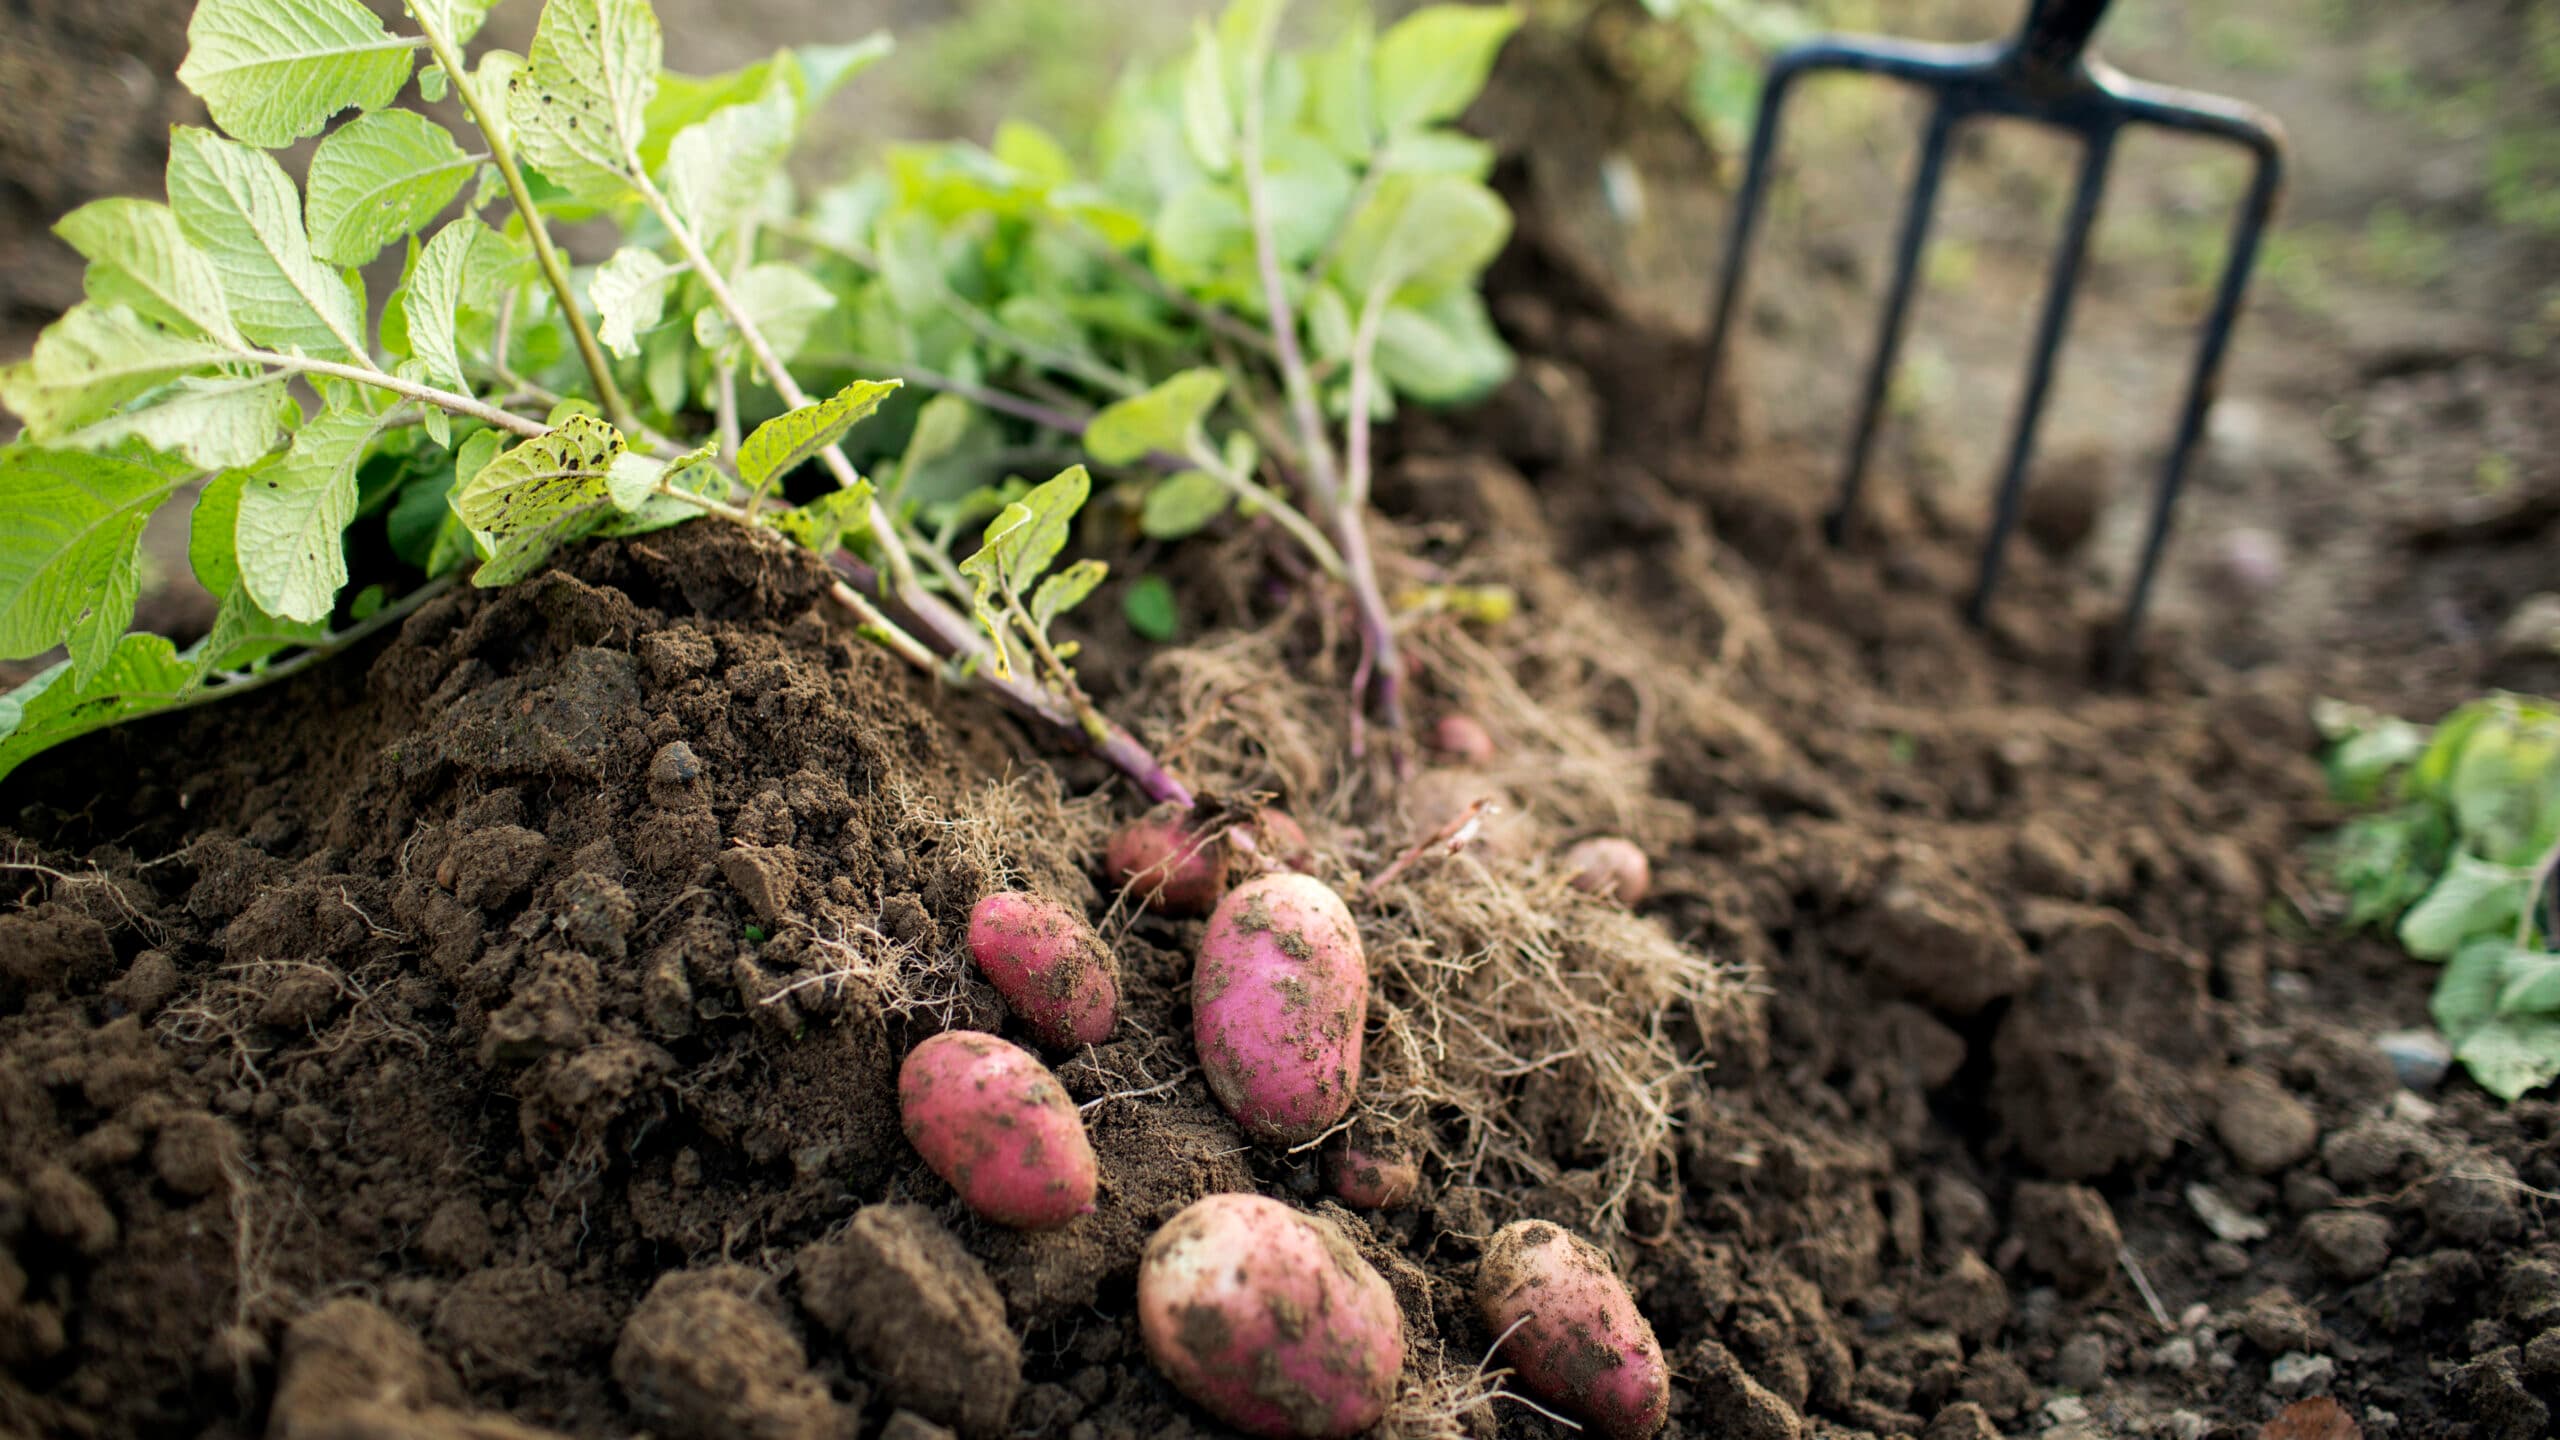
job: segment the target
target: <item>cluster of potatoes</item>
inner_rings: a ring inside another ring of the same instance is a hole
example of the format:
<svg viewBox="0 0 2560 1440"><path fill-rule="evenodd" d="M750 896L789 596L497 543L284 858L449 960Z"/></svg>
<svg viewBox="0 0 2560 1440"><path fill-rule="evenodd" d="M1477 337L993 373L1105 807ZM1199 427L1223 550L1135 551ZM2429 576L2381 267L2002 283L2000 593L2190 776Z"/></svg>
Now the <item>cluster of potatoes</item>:
<svg viewBox="0 0 2560 1440"><path fill-rule="evenodd" d="M1280 867L1306 861L1306 835L1288 816L1266 809L1228 834L1204 839L1172 819L1139 820L1114 836L1106 860L1111 876L1159 911L1209 917L1194 969L1194 1029L1199 1062L1215 1099L1254 1142L1291 1147L1321 1137L1349 1113L1359 1075L1370 980L1357 928L1343 899L1318 879L1283 868L1228 888L1228 844ZM1214 1194L1186 1207L1149 1240L1136 1284L1141 1331L1153 1363L1188 1397L1238 1430L1274 1437L1350 1437L1378 1422L1397 1391L1405 1356L1401 1316L1386 1281L1330 1222L1257 1194ZM898 1083L907 1139L970 1209L996 1223L1025 1230L1060 1227L1093 1210L1099 1169L1079 1114L1062 1085L1034 1053L990 1033L952 1030L929 1038L907 1056ZM1656 1338L1603 1252L1546 1221L1520 1221L1501 1229L1485 1246L1474 1296L1505 1362L1529 1391L1613 1440L1644 1440L1664 1424L1669 1376ZM1039 1046L1062 1051L1106 1040L1115 1022L1119 996L1112 954L1078 910L1026 892L985 896L973 910L968 941L975 961ZM1359 1209L1391 1208L1412 1198L1421 1176L1410 1159L1335 1147L1325 1167L1336 1194Z"/></svg>

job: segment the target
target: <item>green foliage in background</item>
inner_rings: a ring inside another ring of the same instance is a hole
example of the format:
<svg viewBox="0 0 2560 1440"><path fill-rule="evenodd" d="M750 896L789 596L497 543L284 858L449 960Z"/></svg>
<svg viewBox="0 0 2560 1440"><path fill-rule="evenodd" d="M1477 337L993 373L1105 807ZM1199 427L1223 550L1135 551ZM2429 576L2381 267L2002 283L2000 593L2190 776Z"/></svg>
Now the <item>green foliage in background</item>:
<svg viewBox="0 0 2560 1440"><path fill-rule="evenodd" d="M1430 6L1378 34L1363 20L1303 53L1277 47L1277 0L1239 0L1177 62L1121 81L1087 156L1026 123L999 126L991 145L906 145L838 186L803 196L784 163L818 105L891 51L887 40L793 48L714 77L672 73L647 0L548 0L527 53L469 49L492 0L410 0L397 27L354 0L201 0L181 73L219 127L173 131L165 201L109 199L64 217L57 233L88 260L87 295L0 382L26 433L0 455L0 657L68 656L0 701L0 775L44 747L117 720L263 684L394 621L464 573L486 586L532 574L563 544L706 517L772 531L838 560L840 603L894 652L1084 736L1163 798L1185 794L1086 702L1051 625L1103 582L1099 561L1059 562L1098 490L1122 524L1162 540L1266 517L1358 598L1367 642L1393 642L1359 533L1371 422L1405 401L1463 401L1501 381L1511 365L1475 287L1510 231L1484 146L1452 129L1518 19L1506 8ZM211 635L189 648L131 631L148 517L189 494L193 569L221 606ZM621 237L598 265L576 265L550 239L553 225L595 220ZM1122 612L1145 635L1170 637L1180 620L1161 584L1131 593ZM352 574L350 533L378 524L398 572ZM408 94L461 101L467 134L397 104ZM299 183L276 153L319 135ZM361 267L392 255L398 275L370 296Z"/></svg>
<svg viewBox="0 0 2560 1440"><path fill-rule="evenodd" d="M2431 729L2352 707L2325 705L2317 717L2332 743L2326 766L2338 798L2370 812L2345 825L2325 846L2333 874L2347 895L2352 926L2389 926L2410 954L2446 965L2432 1001L2433 1016L2458 1058L2483 1087L2509 1100L2560 1077L2560 953L2552 953L2551 889L2555 856L2560 856L2560 707L2522 696L2496 695L2464 705Z"/></svg>

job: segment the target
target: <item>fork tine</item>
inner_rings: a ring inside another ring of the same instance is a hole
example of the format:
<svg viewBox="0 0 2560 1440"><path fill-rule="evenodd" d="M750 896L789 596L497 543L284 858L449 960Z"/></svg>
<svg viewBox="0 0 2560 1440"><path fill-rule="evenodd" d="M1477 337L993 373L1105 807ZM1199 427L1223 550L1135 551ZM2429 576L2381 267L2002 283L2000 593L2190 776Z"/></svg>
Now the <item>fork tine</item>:
<svg viewBox="0 0 2560 1440"><path fill-rule="evenodd" d="M1702 395L1711 404L1738 298L1747 272L1748 256L1770 174L1785 98L1798 71L1782 59L1765 78L1753 128L1743 180L1734 200L1704 361Z"/></svg>
<svg viewBox="0 0 2560 1440"><path fill-rule="evenodd" d="M2113 125L2103 125L2089 132L2071 210L2056 254L2028 374L1995 503L1994 518L1985 539L1975 588L1964 612L1970 624L1982 624L1991 597L2001 577L2006 546L2018 519L2024 485L2050 383L2065 339L2089 237L2102 199L2115 133Z"/></svg>
<svg viewBox="0 0 2560 1440"><path fill-rule="evenodd" d="M1835 545L1843 540L1861 488L1880 414L1902 342L1920 256L1925 251L1949 141L1959 113L1956 104L1942 93L1935 99L1928 129L1922 142L1898 238L1894 272L1868 371L1852 438L1833 505L1824 520L1826 534Z"/></svg>
<svg viewBox="0 0 2560 1440"><path fill-rule="evenodd" d="M2175 436L2156 489L2136 575L2116 627L2105 663L2110 683L2121 683L2131 675L2136 637L2147 608L2185 472L2218 389L2220 370L2264 234L2276 207L2283 183L2284 141L2280 131L2266 118L2233 107L2225 114L2194 107L2177 110L2159 102L2132 110L2136 119L2170 128L2190 130L2236 140L2254 156L2251 189L2234 221L2231 244L2181 408ZM2143 98L2168 93L2146 87L2138 92Z"/></svg>

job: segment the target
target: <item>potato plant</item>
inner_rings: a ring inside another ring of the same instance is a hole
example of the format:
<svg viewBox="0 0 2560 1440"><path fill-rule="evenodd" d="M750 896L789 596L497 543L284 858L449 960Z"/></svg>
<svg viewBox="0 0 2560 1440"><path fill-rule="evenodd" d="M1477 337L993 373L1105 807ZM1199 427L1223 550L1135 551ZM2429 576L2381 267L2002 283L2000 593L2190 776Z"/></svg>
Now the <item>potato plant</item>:
<svg viewBox="0 0 2560 1440"><path fill-rule="evenodd" d="M2454 1054L2484 1088L2509 1101L2560 1077L2560 954L2553 951L2556 866L2560 868L2560 707L2518 696L2495 695L2464 705L2431 728L2340 705L2325 705L2318 716L2332 743L2327 763L2333 790L2347 804L2372 808L2325 842L2331 872L2346 895L2350 925L2389 925L2411 955L2445 965L2430 1007Z"/></svg>
<svg viewBox="0 0 2560 1440"><path fill-rule="evenodd" d="M647 0L548 0L527 53L473 46L488 3L413 0L396 26L352 0L201 0L181 73L217 127L173 131L165 201L107 199L63 218L57 233L88 260L87 297L0 376L0 397L25 429L0 455L0 503L22 520L0 537L0 657L66 656L0 701L0 775L49 746L115 721L268 685L396 621L463 576L484 587L524 578L568 542L705 518L771 529L828 557L843 577L834 597L878 644L1091 746L1156 800L1187 808L1190 791L1085 697L1054 624L1104 580L1098 560L1062 561L1100 469L1147 535L1175 539L1237 514L1268 519L1350 597L1364 642L1361 682L1381 715L1401 724L1396 637L1362 524L1372 471L1371 423L1401 399L1455 401L1499 381L1509 363L1474 286L1509 229L1483 146L1450 130L1517 19L1506 10L1446 5L1301 55L1277 51L1275 0L1241 0L1173 72L1127 79L1085 161L1029 126L1003 126L993 144L898 147L845 183L802 197L783 163L815 110L889 45L797 47L720 76L670 72ZM189 566L219 604L210 635L188 647L132 629L147 518L191 493ZM580 265L551 238L554 226L598 220L622 237L599 264ZM1132 620L1161 635L1174 623L1161 585L1133 593ZM385 540L396 565L352 574L358 526ZM457 133L409 103L452 97L469 122ZM276 153L319 136L299 184ZM1045 461L1056 477L1035 486L1014 472Z"/></svg>

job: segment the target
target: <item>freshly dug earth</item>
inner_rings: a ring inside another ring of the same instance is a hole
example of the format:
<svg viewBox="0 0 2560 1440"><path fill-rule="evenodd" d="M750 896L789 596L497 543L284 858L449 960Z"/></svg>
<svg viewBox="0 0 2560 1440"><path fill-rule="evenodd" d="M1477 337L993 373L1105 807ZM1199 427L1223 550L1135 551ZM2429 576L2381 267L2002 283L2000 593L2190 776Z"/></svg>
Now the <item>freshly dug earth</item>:
<svg viewBox="0 0 2560 1440"><path fill-rule="evenodd" d="M1188 961L1203 929L1122 906L1092 876L1121 796L1090 761L1033 762L1026 738L982 701L943 695L831 626L821 572L709 525L590 547L512 591L447 595L375 649L243 701L103 735L52 756L0 791L0 1434L770 1437L1216 1434L1145 1362L1132 1289L1146 1235L1203 1193L1260 1190L1332 1217L1394 1287L1412 1356L1393 1432L1562 1434L1521 1408L1468 1403L1487 1335L1468 1300L1480 1244L1511 1219L1543 1217L1603 1241L1665 1347L1682 1437L2252 1435L2292 1398L2332 1396L2363 1435L2501 1440L2544 1434L2560 1380L2560 1247L2538 1204L2560 1185L2560 1108L2405 1092L2372 1037L2423 1014L2423 969L2299 924L2297 842L2325 813L2299 683L2155 655L2138 692L2088 685L2104 601L2024 550L1988 633L1959 624L1972 537L1888 485L1845 553L1818 538L1822 457L1696 444L1695 356L1548 271L1534 221L1497 299L1525 378L1464 424L1408 424L1385 492L1401 582L1509 583L1523 612L1498 630L1415 621L1421 708L1482 722L1495 757L1400 783L1344 745L1342 618L1261 582L1251 536L1174 572L1204 640L1144 657L1097 630L1086 662L1113 702L1223 803L1275 794L1309 829L1318 873L1351 893L1376 976L1359 1142L1426 1156L1416 1207L1363 1218L1323 1200L1314 1156L1252 1147L1214 1105L1189 1055ZM964 959L970 906L1002 887L1084 904L1118 954L1125 1003L1116 1039L1059 1065L1101 1155L1099 1210L1059 1233L1018 1236L971 1219L898 1136L895 1066L922 1037L957 1025L1020 1033ZM1570 888L1552 853L1592 833L1629 834L1654 858L1653 892L1632 917ZM1488 794L1512 801L1471 852L1358 888L1456 808Z"/></svg>

